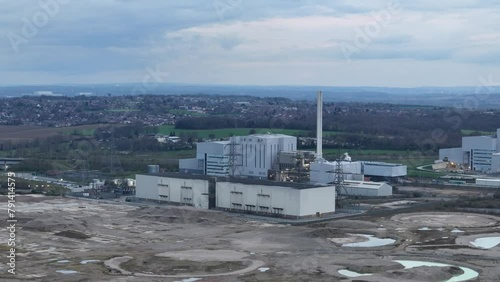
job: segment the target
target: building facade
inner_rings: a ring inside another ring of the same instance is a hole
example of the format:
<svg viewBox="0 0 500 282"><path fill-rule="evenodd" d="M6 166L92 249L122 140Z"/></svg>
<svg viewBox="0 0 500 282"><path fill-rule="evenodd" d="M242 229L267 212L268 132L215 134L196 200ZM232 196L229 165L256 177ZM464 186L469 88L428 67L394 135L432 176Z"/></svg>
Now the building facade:
<svg viewBox="0 0 500 282"><path fill-rule="evenodd" d="M229 141L202 142L197 144L197 149L196 158L190 159L183 159L179 161L179 172L184 173L190 173L217 176L243 176L252 178L267 179L268 171L274 167L278 161L278 153L286 151L296 151L297 147L297 137L280 134L255 134L255 135L231 137Z"/></svg>
<svg viewBox="0 0 500 282"><path fill-rule="evenodd" d="M496 136L472 136L462 137L462 147L456 148L447 148L439 150L439 159L442 161L447 161L456 163L461 165L468 169L473 170L487 172L496 172L500 171L500 163L496 159L495 154L500 152L500 143L498 139L500 135L500 129L497 129L497 133Z"/></svg>
<svg viewBox="0 0 500 282"><path fill-rule="evenodd" d="M194 175L174 173L164 173L160 174L140 174L136 176L137 185L136 190L136 198L151 200L161 203L179 205L187 205L204 209L220 209L228 211L289 218L321 217L335 212L335 186L330 186L283 182L276 182L264 180L228 177L215 177L204 175Z"/></svg>

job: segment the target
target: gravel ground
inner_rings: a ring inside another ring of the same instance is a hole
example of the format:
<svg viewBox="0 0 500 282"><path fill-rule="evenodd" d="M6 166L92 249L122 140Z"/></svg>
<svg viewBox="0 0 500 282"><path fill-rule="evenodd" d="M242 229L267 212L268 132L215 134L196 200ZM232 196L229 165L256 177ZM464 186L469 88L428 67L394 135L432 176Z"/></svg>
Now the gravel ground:
<svg viewBox="0 0 500 282"><path fill-rule="evenodd" d="M500 260L499 247L488 249L472 248L469 242L477 238L500 233L500 217L478 214L429 212L400 214L390 217L371 217L366 215L356 219L347 218L306 226L277 225L228 215L222 212L197 210L189 207L143 207L117 203L50 197L18 197L16 206L18 221L16 227L16 275L7 274L5 263L1 267L0 281L15 281L27 279L31 281L181 281L191 278L202 278L197 281L421 281L442 281L461 274L457 267L419 267L407 269L393 260L409 260L430 261L471 268L479 273L478 281L496 281L500 274L498 266ZM342 243L368 240L360 234L394 239L396 243L384 246L363 248L341 247ZM7 221L0 221L2 251L7 252ZM343 269L374 275L350 279L337 272ZM7 214L6 205L0 205L0 212ZM57 272L62 270L77 272L70 275ZM458 227L462 232L451 232ZM85 260L93 260L88 263L81 263Z"/></svg>

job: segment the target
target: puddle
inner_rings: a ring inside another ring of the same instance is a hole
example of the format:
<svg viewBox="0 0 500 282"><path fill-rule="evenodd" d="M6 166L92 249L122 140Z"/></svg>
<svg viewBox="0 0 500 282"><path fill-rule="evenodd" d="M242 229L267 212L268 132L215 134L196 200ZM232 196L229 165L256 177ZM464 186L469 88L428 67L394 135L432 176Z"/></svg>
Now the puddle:
<svg viewBox="0 0 500 282"><path fill-rule="evenodd" d="M71 270L56 270L57 273L66 274L77 274L78 272L79 271Z"/></svg>
<svg viewBox="0 0 500 282"><path fill-rule="evenodd" d="M70 263L70 261L68 260L61 260L57 261L57 263Z"/></svg>
<svg viewBox="0 0 500 282"><path fill-rule="evenodd" d="M197 281L202 279L200 278L188 278L186 279L173 281L176 282L192 282Z"/></svg>
<svg viewBox="0 0 500 282"><path fill-rule="evenodd" d="M486 249L490 249L500 244L500 237L482 237L484 238L479 238L475 240L470 242L472 245L478 248Z"/></svg>
<svg viewBox="0 0 500 282"><path fill-rule="evenodd" d="M417 229L420 231L428 231L433 230L428 227L421 227Z"/></svg>
<svg viewBox="0 0 500 282"><path fill-rule="evenodd" d="M452 231L451 229L451 233L462 233L465 231L460 230L456 228L455 227Z"/></svg>
<svg viewBox="0 0 500 282"><path fill-rule="evenodd" d="M100 262L100 260L83 260L79 263L81 264L85 264L90 263Z"/></svg>
<svg viewBox="0 0 500 282"><path fill-rule="evenodd" d="M347 277L356 278L354 277L370 276L374 274L367 274L369 273L364 274L348 270L344 269L340 270L339 269L338 273Z"/></svg>
<svg viewBox="0 0 500 282"><path fill-rule="evenodd" d="M261 272L265 272L269 270L271 268L263 267L262 268L258 268L259 271Z"/></svg>
<svg viewBox="0 0 500 282"><path fill-rule="evenodd" d="M453 266L453 265L441 263L430 262L422 261L400 260L395 260L393 261L401 264L407 269L424 266L434 267L442 267ZM469 268L458 266L464 273L460 275L455 276L443 282L457 282L470 280L475 278L479 276L479 273Z"/></svg>
<svg viewBox="0 0 500 282"><path fill-rule="evenodd" d="M353 243L347 243L342 245L342 247L376 247L389 245L395 243L396 240L388 238L380 238L373 236L375 235L360 234L356 234L357 236L361 236L366 238L369 240L368 241Z"/></svg>

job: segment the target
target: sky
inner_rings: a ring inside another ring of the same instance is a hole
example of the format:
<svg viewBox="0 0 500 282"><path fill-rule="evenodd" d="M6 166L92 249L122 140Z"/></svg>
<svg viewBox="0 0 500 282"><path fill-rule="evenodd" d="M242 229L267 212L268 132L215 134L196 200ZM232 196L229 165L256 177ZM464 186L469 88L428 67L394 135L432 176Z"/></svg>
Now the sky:
<svg viewBox="0 0 500 282"><path fill-rule="evenodd" d="M363 0L154 0L0 0L0 85L95 83L123 83L127 82L256 85L384 86L393 87L440 86L476 86L483 76L500 82L500 0L417 0L413 1Z"/></svg>

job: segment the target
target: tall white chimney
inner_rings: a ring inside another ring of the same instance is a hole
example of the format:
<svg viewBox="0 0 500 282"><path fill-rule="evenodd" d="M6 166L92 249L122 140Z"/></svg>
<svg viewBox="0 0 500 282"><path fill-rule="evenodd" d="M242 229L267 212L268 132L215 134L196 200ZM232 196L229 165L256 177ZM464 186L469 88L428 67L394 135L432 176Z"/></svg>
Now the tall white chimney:
<svg viewBox="0 0 500 282"><path fill-rule="evenodd" d="M322 100L323 96L321 91L318 91L317 96L317 156L316 160L318 161L322 161L323 160L322 151L322 139L323 135L322 124L323 119L322 117L323 109L322 104L323 104Z"/></svg>

